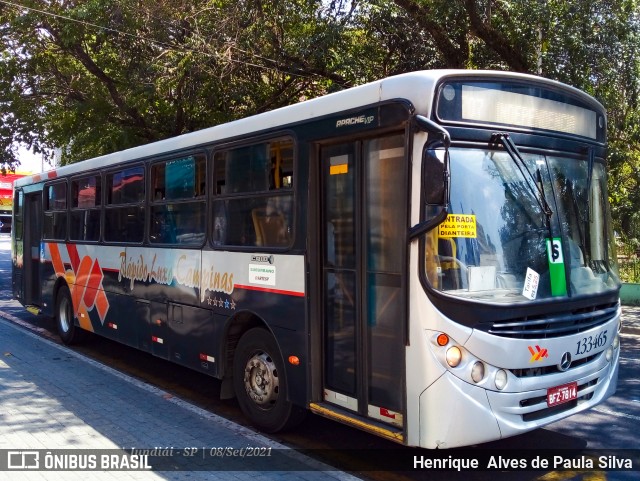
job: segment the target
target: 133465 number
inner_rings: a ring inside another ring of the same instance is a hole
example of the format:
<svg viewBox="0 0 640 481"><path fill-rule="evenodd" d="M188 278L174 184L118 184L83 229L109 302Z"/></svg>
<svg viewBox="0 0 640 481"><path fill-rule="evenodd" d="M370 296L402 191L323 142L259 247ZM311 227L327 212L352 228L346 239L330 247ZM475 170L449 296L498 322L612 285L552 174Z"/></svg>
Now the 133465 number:
<svg viewBox="0 0 640 481"><path fill-rule="evenodd" d="M590 352L594 349L602 348L606 345L607 339L607 329L595 335L586 337L577 342L577 348L575 354L578 355L582 355Z"/></svg>

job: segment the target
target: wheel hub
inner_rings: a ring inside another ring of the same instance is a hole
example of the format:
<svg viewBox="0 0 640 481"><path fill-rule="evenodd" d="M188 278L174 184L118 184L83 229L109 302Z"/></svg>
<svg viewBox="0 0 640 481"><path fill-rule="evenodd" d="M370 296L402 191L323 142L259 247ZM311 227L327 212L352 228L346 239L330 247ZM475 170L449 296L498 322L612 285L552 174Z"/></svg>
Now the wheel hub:
<svg viewBox="0 0 640 481"><path fill-rule="evenodd" d="M247 394L258 405L264 406L275 403L278 397L279 385L279 380L276 365L268 354L263 352L260 352L253 355L246 363L244 375L244 383Z"/></svg>

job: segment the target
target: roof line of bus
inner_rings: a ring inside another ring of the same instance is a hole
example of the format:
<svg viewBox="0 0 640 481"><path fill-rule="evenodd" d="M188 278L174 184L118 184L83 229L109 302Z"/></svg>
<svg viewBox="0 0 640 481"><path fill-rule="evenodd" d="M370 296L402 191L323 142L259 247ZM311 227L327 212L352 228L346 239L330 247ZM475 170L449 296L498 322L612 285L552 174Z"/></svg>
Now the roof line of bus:
<svg viewBox="0 0 640 481"><path fill-rule="evenodd" d="M111 166L126 162L171 152L193 148L226 139L235 138L253 132L264 131L344 111L372 105L378 102L397 99L405 99L411 102L418 114L429 115L432 105L434 88L441 78L454 75L476 76L499 75L509 78L544 81L565 89L570 89L576 94L594 101L591 97L580 91L561 83L530 75L510 72L477 70L426 70L402 74L369 83L256 115L151 143L116 152L57 168L52 171L26 176L16 181L14 186L19 187L58 177Z"/></svg>

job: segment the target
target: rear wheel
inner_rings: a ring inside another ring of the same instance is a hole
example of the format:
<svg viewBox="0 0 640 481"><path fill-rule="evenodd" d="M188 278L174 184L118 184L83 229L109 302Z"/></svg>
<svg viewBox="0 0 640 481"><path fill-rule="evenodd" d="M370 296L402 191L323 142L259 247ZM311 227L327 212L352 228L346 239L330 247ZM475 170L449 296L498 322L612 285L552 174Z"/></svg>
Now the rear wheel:
<svg viewBox="0 0 640 481"><path fill-rule="evenodd" d="M68 286L62 286L58 291L56 299L56 307L55 314L57 330L61 339L65 344L69 345L80 342L83 333L81 328L75 325L75 319L72 300Z"/></svg>
<svg viewBox="0 0 640 481"><path fill-rule="evenodd" d="M240 407L246 417L257 427L266 432L275 432L292 427L301 422L305 414L305 410L294 405L287 400L287 383L282 358L274 338L266 329L255 328L246 332L241 338L236 349L234 360L234 386Z"/></svg>

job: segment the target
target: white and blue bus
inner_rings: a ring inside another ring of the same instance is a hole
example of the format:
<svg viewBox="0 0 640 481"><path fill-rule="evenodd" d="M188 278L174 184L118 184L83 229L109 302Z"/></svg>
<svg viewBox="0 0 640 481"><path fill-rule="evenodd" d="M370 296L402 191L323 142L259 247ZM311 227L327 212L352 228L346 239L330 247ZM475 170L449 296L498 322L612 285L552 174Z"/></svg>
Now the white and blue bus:
<svg viewBox="0 0 640 481"><path fill-rule="evenodd" d="M308 410L407 445L436 449L474 444L520 434L597 405L615 391L618 371L620 316L618 276L606 185L606 115L600 103L575 88L534 76L502 72L442 70L404 74L215 127L73 164L16 181L12 241L14 296L32 311L55 317L62 341L73 344L89 331L221 379L223 397L237 396L241 409L255 426L270 433L293 426Z"/></svg>

